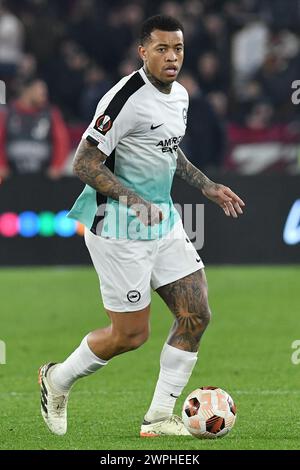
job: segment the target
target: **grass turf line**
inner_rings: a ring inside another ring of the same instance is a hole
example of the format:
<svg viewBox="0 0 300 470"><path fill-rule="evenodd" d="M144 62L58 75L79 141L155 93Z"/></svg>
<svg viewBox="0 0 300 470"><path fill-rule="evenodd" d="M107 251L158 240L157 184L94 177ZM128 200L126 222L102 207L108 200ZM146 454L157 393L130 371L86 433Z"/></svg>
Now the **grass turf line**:
<svg viewBox="0 0 300 470"><path fill-rule="evenodd" d="M101 372L78 382L72 392L69 405L69 432L64 438L51 435L44 425L39 412L39 391L37 383L37 369L43 363L49 361L61 361L78 345L84 335L93 329L108 324L98 293L98 280L93 268L63 269L0 269L1 303L0 339L7 344L7 365L0 365L0 397L1 409L0 432L0 449L142 449L146 450L256 449L299 449L300 422L297 418L300 397L299 378L300 366L291 364L292 341L300 339L298 294L299 290L299 267L211 267L206 270L209 283L210 304L213 312L213 319L203 339L197 364L191 379L175 407L178 415L185 396L195 388L205 385L221 386L232 395L238 407L238 420L232 432L222 440L200 441L191 437L168 437L142 440L138 435L141 420L151 400L159 368L159 356L173 318L157 295L153 295L151 326L152 332L150 340L140 349L116 358Z"/></svg>

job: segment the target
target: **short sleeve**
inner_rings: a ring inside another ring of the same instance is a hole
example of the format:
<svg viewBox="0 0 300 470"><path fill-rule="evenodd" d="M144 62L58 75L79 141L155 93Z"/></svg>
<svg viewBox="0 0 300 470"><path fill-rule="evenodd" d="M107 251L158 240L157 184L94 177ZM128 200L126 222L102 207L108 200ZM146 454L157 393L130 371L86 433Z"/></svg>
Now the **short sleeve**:
<svg viewBox="0 0 300 470"><path fill-rule="evenodd" d="M129 99L124 103L120 103L118 104L114 98L109 102L109 96L105 95L99 103L93 120L88 128L83 135L84 138L93 143L107 156L111 154L121 140L135 128L135 114L134 107Z"/></svg>

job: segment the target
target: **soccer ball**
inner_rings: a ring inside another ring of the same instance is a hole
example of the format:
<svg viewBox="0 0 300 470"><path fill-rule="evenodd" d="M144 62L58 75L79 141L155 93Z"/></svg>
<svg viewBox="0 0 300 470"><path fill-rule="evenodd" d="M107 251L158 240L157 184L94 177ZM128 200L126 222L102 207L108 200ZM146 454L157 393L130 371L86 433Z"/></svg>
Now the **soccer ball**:
<svg viewBox="0 0 300 470"><path fill-rule="evenodd" d="M214 387L201 387L189 394L184 403L182 411L182 416L183 422L188 431L195 437L201 439L206 438L211 439L225 436L232 428L236 419L236 407L230 395L225 391L220 388Z"/></svg>

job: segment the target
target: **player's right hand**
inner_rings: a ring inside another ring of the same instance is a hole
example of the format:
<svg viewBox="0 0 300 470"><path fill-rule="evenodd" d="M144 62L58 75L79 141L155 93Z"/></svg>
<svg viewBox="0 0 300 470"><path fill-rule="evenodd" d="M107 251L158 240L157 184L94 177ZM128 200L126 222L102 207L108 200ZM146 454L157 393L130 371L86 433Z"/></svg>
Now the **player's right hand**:
<svg viewBox="0 0 300 470"><path fill-rule="evenodd" d="M149 204L149 206L142 206L139 211L137 209L136 214L140 221L146 226L154 226L160 223L163 219L164 218L163 213L160 208L153 204Z"/></svg>

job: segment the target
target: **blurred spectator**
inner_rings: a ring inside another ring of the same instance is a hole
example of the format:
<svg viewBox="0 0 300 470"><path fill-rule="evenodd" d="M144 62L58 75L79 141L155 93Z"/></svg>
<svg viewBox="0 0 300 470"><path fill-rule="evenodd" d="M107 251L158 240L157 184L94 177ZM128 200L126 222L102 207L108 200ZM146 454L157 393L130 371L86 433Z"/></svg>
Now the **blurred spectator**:
<svg viewBox="0 0 300 470"><path fill-rule="evenodd" d="M97 105L99 101L106 92L110 89L112 85L105 72L103 69L94 64L86 71L85 78L85 85L82 92L80 100L80 115L81 119L85 122L90 122L95 112Z"/></svg>
<svg viewBox="0 0 300 470"><path fill-rule="evenodd" d="M51 7L53 1L49 2L46 0L31 1L27 7L28 8L21 8L21 19L25 29L26 43L26 50L31 52L35 57L39 65L39 70L43 71L43 68L54 55L57 45L64 35L65 27L61 19L60 15L54 13L56 12Z"/></svg>
<svg viewBox="0 0 300 470"><path fill-rule="evenodd" d="M299 65L297 57L299 46L299 42L294 40L294 36L280 33L274 33L270 39L269 48L264 61L261 67L254 76L255 80L259 83L263 93L277 109L278 117L284 117L279 115L281 106L283 112L285 104L291 105L290 94L291 84L299 75Z"/></svg>
<svg viewBox="0 0 300 470"><path fill-rule="evenodd" d="M203 20L205 29L210 40L218 54L223 64L227 67L229 66L228 62L229 56L229 39L224 18L219 14L214 13L210 13L205 16Z"/></svg>
<svg viewBox="0 0 300 470"><path fill-rule="evenodd" d="M113 43L110 48L103 47L107 39L109 42L109 35L106 36L109 30L103 17L99 10L99 3L94 0L80 0L73 3L70 17L67 23L67 35L66 40L73 44L77 44L84 53L92 59L100 64L104 63L106 67L109 63L109 58L107 62L107 58L109 55L115 56L115 49Z"/></svg>
<svg viewBox="0 0 300 470"><path fill-rule="evenodd" d="M143 9L141 5L137 3L130 3L132 4L128 4L123 8L122 12L123 22L128 29L132 31L132 40L135 40L139 33L141 25L143 21L144 15Z"/></svg>
<svg viewBox="0 0 300 470"><path fill-rule="evenodd" d="M270 103L261 101L256 104L255 103L247 116L246 115L245 123L247 128L257 130L265 129L270 127L272 123L272 119L274 115L274 109Z"/></svg>
<svg viewBox="0 0 300 470"><path fill-rule="evenodd" d="M209 34L205 27L202 17L198 18L194 18L189 16L182 20L185 28L185 64L195 75L197 72L197 68L199 57L203 56L207 52L215 50L215 45L212 38Z"/></svg>
<svg viewBox="0 0 300 470"><path fill-rule="evenodd" d="M230 123L228 133L229 141L229 150L226 163L227 168L231 170L233 169L243 174L253 174L265 171L275 170L280 171L284 170L291 173L300 172L298 159L299 149L299 129L294 129L290 126L284 123L275 123L273 119L274 117L274 107L265 99L253 104L246 116L243 124Z"/></svg>
<svg viewBox="0 0 300 470"><path fill-rule="evenodd" d="M136 59L135 61L127 58L127 60L122 61L118 69L118 74L119 78L121 78L130 74L134 71L141 67L141 66Z"/></svg>
<svg viewBox="0 0 300 470"><path fill-rule="evenodd" d="M224 91L228 89L228 80L227 78L221 69L219 59L217 55L213 52L207 52L198 58L198 69L197 67L198 75L198 80L201 90L205 93L222 90Z"/></svg>
<svg viewBox="0 0 300 470"><path fill-rule="evenodd" d="M62 173L69 150L69 140L66 127L59 111L48 103L48 93L46 84L42 80L33 78L28 80L22 87L19 98L0 114L0 176L4 178L11 173L23 174L36 173L47 173L50 178L58 178Z"/></svg>
<svg viewBox="0 0 300 470"><path fill-rule="evenodd" d="M228 100L226 94L222 92L214 92L207 95L207 98L209 102L213 108L216 114L221 120L225 120L227 116L228 110Z"/></svg>
<svg viewBox="0 0 300 470"><path fill-rule="evenodd" d="M32 54L26 53L28 54L24 54L18 64L18 66L17 75L20 80L23 81L35 76L37 73L37 61L34 55Z"/></svg>
<svg viewBox="0 0 300 470"><path fill-rule="evenodd" d="M100 52L103 56L99 57L98 61L106 66L112 76L117 76L117 70L119 63L128 58L128 53L133 43L135 43L138 37L138 33L143 19L143 13L139 6L132 3L130 5L123 8L118 7L110 10L108 16L108 29L104 38L104 42L109 44L109 48L107 50L107 56L103 55L104 50ZM132 6L134 10L132 17L128 12ZM136 23L140 17L141 18L140 22ZM137 54L135 49L135 51L135 57Z"/></svg>
<svg viewBox="0 0 300 470"><path fill-rule="evenodd" d="M163 1L160 7L160 13L166 15L174 17L181 20L183 13L183 7L182 2L172 1Z"/></svg>
<svg viewBox="0 0 300 470"><path fill-rule="evenodd" d="M0 0L0 78L6 80L8 98L15 97L18 83L38 74L44 77L48 87L51 102L58 104L71 129L80 127L90 120L98 101L112 83L140 67L137 51L139 27L146 17L160 13L174 16L183 22L185 29L185 59L183 72L189 70L200 91L198 97L192 96L191 104L192 113L197 114L194 109L199 99L200 115L207 105L208 120L213 122L211 111L219 122L223 133L225 119L240 125L258 125L266 110L255 108L259 102L268 102L272 108L271 128L278 123L284 125L300 121L300 107L291 102L291 83L300 79L300 36L299 32L300 10L300 0L154 0L150 2L146 0L64 0L12 0L6 1ZM201 117L204 128L206 119Z"/></svg>
<svg viewBox="0 0 300 470"><path fill-rule="evenodd" d="M204 6L203 2L199 2L199 0L186 0L184 6L185 15L196 20L198 20L201 16L202 15L204 10Z"/></svg>
<svg viewBox="0 0 300 470"><path fill-rule="evenodd" d="M246 24L241 30L234 35L232 47L232 61L235 75L235 79L237 83L244 81L252 75L263 63L267 52L268 28L262 21L252 21Z"/></svg>
<svg viewBox="0 0 300 470"><path fill-rule="evenodd" d="M8 80L16 74L18 62L20 61L23 49L23 26L17 17L9 11L4 0L0 0L0 77L5 80Z"/></svg>
<svg viewBox="0 0 300 470"><path fill-rule="evenodd" d="M207 99L203 96L199 87L196 81L191 74L183 73L180 78L180 82L187 90L189 94L190 100L188 115L188 121L186 135L183 141L183 145L191 162L198 168L205 169L218 168L222 166L223 160L225 155L226 139L224 119L226 112L226 98L222 93L222 97L215 97L215 101L218 102L218 115L213 107Z"/></svg>
<svg viewBox="0 0 300 470"><path fill-rule="evenodd" d="M260 84L257 80L253 79L254 80L249 80L242 84L234 90L239 101L240 106L242 112L244 107L245 109L245 105L247 106L255 102L259 99L262 98L263 94L262 88Z"/></svg>
<svg viewBox="0 0 300 470"><path fill-rule="evenodd" d="M80 113L80 97L84 88L84 80L86 71L89 65L89 59L80 46L72 41L66 41L62 43L58 57L54 60L48 70L48 77L51 85L52 97L61 107L66 118L70 120L78 120Z"/></svg>
<svg viewBox="0 0 300 470"><path fill-rule="evenodd" d="M300 15L300 0L260 0L261 5L261 9L263 13L265 19L272 23L276 28L294 28L296 31L299 27Z"/></svg>

